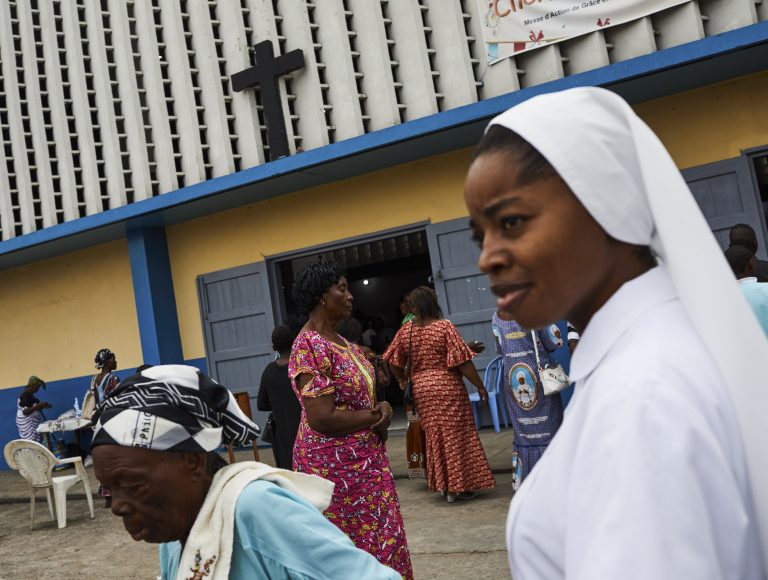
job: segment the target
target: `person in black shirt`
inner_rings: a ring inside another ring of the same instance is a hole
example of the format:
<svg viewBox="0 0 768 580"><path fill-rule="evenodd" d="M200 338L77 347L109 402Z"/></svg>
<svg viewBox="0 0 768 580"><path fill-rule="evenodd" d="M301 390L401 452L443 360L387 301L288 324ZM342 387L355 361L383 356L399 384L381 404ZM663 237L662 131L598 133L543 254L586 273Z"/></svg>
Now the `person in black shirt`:
<svg viewBox="0 0 768 580"><path fill-rule="evenodd" d="M261 411L271 411L274 427L272 446L277 468L292 469L292 463L293 447L301 416L301 408L288 376L288 362L291 348L295 335L287 325L279 325L273 330L272 337L273 349L278 353L279 358L271 363L264 369L260 383L260 388L257 399L257 408Z"/></svg>

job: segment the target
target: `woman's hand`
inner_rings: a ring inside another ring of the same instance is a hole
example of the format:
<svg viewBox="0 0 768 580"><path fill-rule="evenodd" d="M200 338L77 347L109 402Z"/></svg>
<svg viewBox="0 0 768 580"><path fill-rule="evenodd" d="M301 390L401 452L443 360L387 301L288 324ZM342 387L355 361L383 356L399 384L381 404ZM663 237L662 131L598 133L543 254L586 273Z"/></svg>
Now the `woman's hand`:
<svg viewBox="0 0 768 580"><path fill-rule="evenodd" d="M465 343L474 353L478 354L482 353L485 349L485 344L481 341L476 340Z"/></svg>
<svg viewBox="0 0 768 580"><path fill-rule="evenodd" d="M488 405L488 394L487 390L483 387L477 387L477 389L481 403L484 405Z"/></svg>
<svg viewBox="0 0 768 580"><path fill-rule="evenodd" d="M380 415L378 421L371 426L371 429L378 431L386 441L387 431L390 425L393 414L393 410L390 404L386 401L383 401L376 404L370 413Z"/></svg>

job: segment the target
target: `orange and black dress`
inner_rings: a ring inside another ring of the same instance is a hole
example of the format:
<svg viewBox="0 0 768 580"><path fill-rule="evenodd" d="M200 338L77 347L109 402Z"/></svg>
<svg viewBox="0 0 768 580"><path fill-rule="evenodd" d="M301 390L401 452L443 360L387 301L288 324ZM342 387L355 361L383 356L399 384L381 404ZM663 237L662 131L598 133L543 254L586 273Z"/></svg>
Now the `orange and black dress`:
<svg viewBox="0 0 768 580"><path fill-rule="evenodd" d="M474 354L468 347L453 324L447 320L438 320L426 326L414 326L411 339L411 321L402 326L384 355L385 359L401 369L407 366L410 340L412 361L412 395L426 436L427 448L427 477L429 491L444 490L456 493L494 487L495 483L476 429L468 396L462 376L457 367L473 358Z"/></svg>

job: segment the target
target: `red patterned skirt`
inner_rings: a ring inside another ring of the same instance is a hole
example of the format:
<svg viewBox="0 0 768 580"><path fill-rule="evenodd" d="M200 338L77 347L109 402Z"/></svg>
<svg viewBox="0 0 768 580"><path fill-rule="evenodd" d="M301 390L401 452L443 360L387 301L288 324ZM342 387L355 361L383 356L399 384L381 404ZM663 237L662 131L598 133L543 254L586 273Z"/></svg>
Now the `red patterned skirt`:
<svg viewBox="0 0 768 580"><path fill-rule="evenodd" d="M419 417L426 436L427 479L429 491L444 490L456 493L496 487L495 482L475 426L468 395L459 371L447 370L427 370L414 375L412 390Z"/></svg>

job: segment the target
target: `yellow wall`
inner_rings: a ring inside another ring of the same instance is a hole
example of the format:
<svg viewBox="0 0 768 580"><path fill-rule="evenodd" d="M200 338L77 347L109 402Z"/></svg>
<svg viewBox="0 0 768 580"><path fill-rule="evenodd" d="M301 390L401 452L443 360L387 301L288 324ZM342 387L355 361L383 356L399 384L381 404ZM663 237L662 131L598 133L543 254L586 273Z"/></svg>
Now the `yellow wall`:
<svg viewBox="0 0 768 580"><path fill-rule="evenodd" d="M0 344L2 348L0 359L0 389L26 384L29 375L34 374L48 381L95 373L93 357L100 348L108 347L117 354L119 368L141 365L141 351L126 240L105 244L10 270L0 272Z"/></svg>
<svg viewBox="0 0 768 580"><path fill-rule="evenodd" d="M466 215L463 199L463 179L469 164L470 150L460 150L320 187L313 188L166 228L185 360L205 356L195 279L201 274L260 261L266 256L430 219L435 223Z"/></svg>
<svg viewBox="0 0 768 580"><path fill-rule="evenodd" d="M468 148L324 186L302 191L166 228L185 359L205 356L195 281L197 275L263 260L267 256L425 220L439 222L463 216L462 184L471 154ZM119 241L0 273L0 342L5 350L0 358L0 389L22 384L29 374L38 374L47 380L90 374L95 350L107 346L117 352L121 369L142 363L126 241ZM768 71L641 104L634 107L660 136L682 169L740 155L742 149L768 144L768 117L763 110L768 98Z"/></svg>
<svg viewBox="0 0 768 580"><path fill-rule="evenodd" d="M731 80L671 96L642 103L634 107L637 112L653 129L664 143L681 169L739 156L743 150L768 144L768 114L765 107L768 102L768 71Z"/></svg>
<svg viewBox="0 0 768 580"><path fill-rule="evenodd" d="M470 149L465 149L320 187L306 190L170 227L167 231L184 357L188 359L205 356L195 281L197 275L263 260L267 256L429 219L438 222L466 215L462 197L462 182L469 163ZM742 149L768 144L768 116L763 108L768 99L768 73L760 73L637 105L635 109L659 135L680 167L685 168L737 156Z"/></svg>

